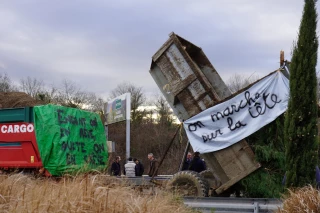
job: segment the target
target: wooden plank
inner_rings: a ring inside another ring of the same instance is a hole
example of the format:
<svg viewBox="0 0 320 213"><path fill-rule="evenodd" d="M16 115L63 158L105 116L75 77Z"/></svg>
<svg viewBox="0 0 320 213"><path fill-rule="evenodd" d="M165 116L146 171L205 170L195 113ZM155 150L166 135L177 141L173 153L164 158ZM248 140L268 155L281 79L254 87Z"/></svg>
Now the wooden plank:
<svg viewBox="0 0 320 213"><path fill-rule="evenodd" d="M229 188L240 180L242 179L253 172L259 168L260 168L260 166L262 165L258 164L254 167L252 167L248 169L244 172L240 173L235 177L226 182L217 189L215 190L217 194L220 194Z"/></svg>

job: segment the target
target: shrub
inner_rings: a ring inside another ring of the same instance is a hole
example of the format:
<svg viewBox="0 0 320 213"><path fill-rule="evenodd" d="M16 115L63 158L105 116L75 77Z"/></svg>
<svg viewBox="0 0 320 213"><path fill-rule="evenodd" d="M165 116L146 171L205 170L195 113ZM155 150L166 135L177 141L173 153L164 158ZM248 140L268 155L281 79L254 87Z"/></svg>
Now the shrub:
<svg viewBox="0 0 320 213"><path fill-rule="evenodd" d="M288 194L284 195L283 198L283 208L278 210L277 213L292 213L311 212L320 212L320 192L316 189L309 185L305 187L294 190L288 190Z"/></svg>

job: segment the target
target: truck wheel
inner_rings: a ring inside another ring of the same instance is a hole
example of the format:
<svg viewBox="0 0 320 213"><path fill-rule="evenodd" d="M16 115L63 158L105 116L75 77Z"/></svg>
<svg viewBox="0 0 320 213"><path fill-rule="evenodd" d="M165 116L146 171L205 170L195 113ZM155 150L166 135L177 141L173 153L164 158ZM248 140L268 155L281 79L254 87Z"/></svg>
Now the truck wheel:
<svg viewBox="0 0 320 213"><path fill-rule="evenodd" d="M166 187L168 190L172 190L182 195L183 196L189 196L204 197L208 196L208 186L207 182L202 179L199 173L192 171L187 171L181 171L175 174L168 182Z"/></svg>
<svg viewBox="0 0 320 213"><path fill-rule="evenodd" d="M233 191L232 188L230 188L219 194L218 194L214 191L222 185L222 184L221 180L210 170L205 170L200 173L201 177L206 181L209 187L208 194L211 197L230 197Z"/></svg>
<svg viewBox="0 0 320 213"><path fill-rule="evenodd" d="M200 177L201 175L202 179L206 181L209 188L208 193L209 196L217 196L217 193L216 195L215 190L221 186L222 184L219 178L210 170L206 170L201 172L200 173Z"/></svg>

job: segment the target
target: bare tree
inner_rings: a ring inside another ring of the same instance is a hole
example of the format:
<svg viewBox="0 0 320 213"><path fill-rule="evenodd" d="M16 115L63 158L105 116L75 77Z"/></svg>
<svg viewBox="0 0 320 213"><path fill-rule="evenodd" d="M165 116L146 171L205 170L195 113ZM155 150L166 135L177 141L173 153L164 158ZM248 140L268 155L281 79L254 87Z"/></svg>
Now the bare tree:
<svg viewBox="0 0 320 213"><path fill-rule="evenodd" d="M32 97L36 99L38 95L45 92L44 85L43 81L35 78L32 79L32 78L28 76L26 79L21 79L20 82L20 90L28 94Z"/></svg>
<svg viewBox="0 0 320 213"><path fill-rule="evenodd" d="M80 90L82 89L73 82L69 80L63 80L61 87L59 90L58 101L58 103L64 106L66 106L76 108L80 108L82 109L88 107L89 103L89 96L87 92Z"/></svg>
<svg viewBox="0 0 320 213"><path fill-rule="evenodd" d="M38 100L42 101L44 103L48 103L59 104L59 96L60 90L55 86L54 85L48 86L45 85L42 80L39 80L35 78L28 77L25 79L21 79L20 82L20 91L22 91L28 94L35 99Z"/></svg>
<svg viewBox="0 0 320 213"><path fill-rule="evenodd" d="M127 82L122 82L124 83L119 84L116 88L112 90L110 94L110 98L114 98L125 93L131 93L131 117L133 121L141 120L143 117L143 112L138 111L138 107L143 105L145 103L146 99L145 95L142 90L142 87L139 87L131 83Z"/></svg>
<svg viewBox="0 0 320 213"><path fill-rule="evenodd" d="M7 74L8 73L3 73L2 75L0 72L0 92L10 92L15 90L15 87L12 82L10 78Z"/></svg>
<svg viewBox="0 0 320 213"><path fill-rule="evenodd" d="M56 86L52 85L49 87L45 87L42 92L37 95L36 99L43 101L43 102L49 104L47 103L58 104L59 102L59 90Z"/></svg>
<svg viewBox="0 0 320 213"><path fill-rule="evenodd" d="M255 75L252 75L248 77L243 75L238 74L234 74L228 79L227 83L226 83L228 87L232 93L236 93L238 91L254 82L259 79L259 76Z"/></svg>
<svg viewBox="0 0 320 213"><path fill-rule="evenodd" d="M88 110L95 112L101 115L103 114L104 106L104 104L106 101L102 99L102 98L98 96L94 93L88 93Z"/></svg>
<svg viewBox="0 0 320 213"><path fill-rule="evenodd" d="M154 104L155 105L157 109L157 113L158 115L157 120L160 125L171 125L173 121L173 118L171 109L169 105L165 99L162 95L158 95L157 99Z"/></svg>

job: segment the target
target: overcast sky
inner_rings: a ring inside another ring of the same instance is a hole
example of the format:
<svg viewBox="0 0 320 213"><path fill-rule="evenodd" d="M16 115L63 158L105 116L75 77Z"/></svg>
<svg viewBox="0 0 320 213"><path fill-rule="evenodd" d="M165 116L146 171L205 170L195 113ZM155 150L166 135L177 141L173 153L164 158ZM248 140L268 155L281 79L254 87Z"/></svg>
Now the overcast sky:
<svg viewBox="0 0 320 213"><path fill-rule="evenodd" d="M168 33L173 32L202 48L204 52L225 82L235 73L242 74L248 76L254 73L262 77L275 70L279 67L279 51L284 49L286 59L290 60L293 40L296 40L303 7L303 0L203 0L164 0L160 1L148 0L60 0L0 0L0 72L5 72L16 82L28 76L41 79L47 84L58 84L64 79L69 79L88 91L97 93L106 99L111 90L124 80L143 87L146 94L154 94L159 91L149 72L152 56L168 38Z"/></svg>

